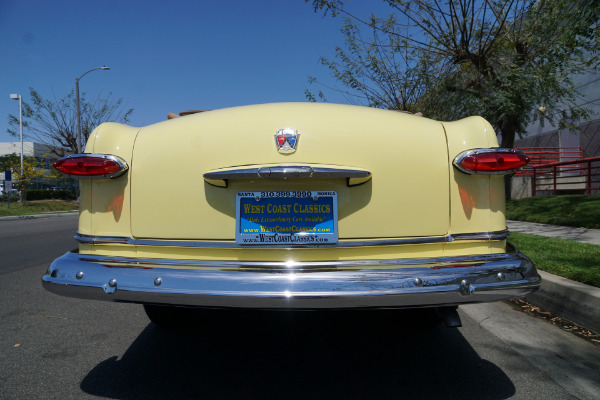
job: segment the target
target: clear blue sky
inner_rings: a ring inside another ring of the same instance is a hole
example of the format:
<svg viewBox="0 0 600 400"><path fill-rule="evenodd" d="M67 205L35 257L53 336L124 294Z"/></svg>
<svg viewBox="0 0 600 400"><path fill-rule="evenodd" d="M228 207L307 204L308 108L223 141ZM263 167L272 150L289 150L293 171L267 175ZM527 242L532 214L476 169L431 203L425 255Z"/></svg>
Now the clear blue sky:
<svg viewBox="0 0 600 400"><path fill-rule="evenodd" d="M167 113L193 109L212 109L249 104L286 101L305 101L304 88L315 88L307 82L308 74L332 83L327 71L318 62L319 56L332 57L335 45L343 43L339 28L343 20L313 13L311 4L301 0L225 0L221 1L95 0L0 0L0 52L2 60L0 79L0 141L19 141L6 133L8 113L18 114L18 102L9 98L10 93L20 93L25 101L29 101L28 88L33 87L45 97L62 97L74 88L74 79L91 68L108 65L111 71L94 71L80 80L80 90L92 97L110 92L134 110L131 125L141 126L165 120ZM377 0L352 0L351 7L356 13L367 16L372 12L386 13L387 9ZM330 101L343 102L342 98L331 96Z"/></svg>

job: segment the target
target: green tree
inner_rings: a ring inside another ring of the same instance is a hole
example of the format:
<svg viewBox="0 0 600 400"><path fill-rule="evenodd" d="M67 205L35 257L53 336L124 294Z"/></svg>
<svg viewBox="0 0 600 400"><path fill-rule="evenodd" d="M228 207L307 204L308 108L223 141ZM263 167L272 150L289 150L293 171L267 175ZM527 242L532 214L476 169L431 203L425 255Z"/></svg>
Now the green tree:
<svg viewBox="0 0 600 400"><path fill-rule="evenodd" d="M370 37L365 39L358 23L346 17L341 31L344 36L344 47L335 47L335 61L321 56L320 61L344 88L340 89L324 85L314 77L309 77L309 82L321 84L331 90L341 93L352 104L365 104L372 107L402 111L417 112L417 102L425 93L428 86L426 79L433 74L428 69L431 65L419 54L412 49L401 46L401 41L393 34L395 21L393 17L384 21L372 22L370 26ZM309 100L316 101L318 97L307 89L305 93ZM318 91L317 96L326 102L325 93Z"/></svg>
<svg viewBox="0 0 600 400"><path fill-rule="evenodd" d="M43 173L39 168L39 163L35 157L23 157L23 170L21 170L21 165L20 154L13 153L6 155L0 156L0 171L4 172L4 171L9 170L11 171L13 180L19 180L18 189L22 192L28 187L32 180L43 175Z"/></svg>
<svg viewBox="0 0 600 400"><path fill-rule="evenodd" d="M317 11L345 16L347 23L352 21L394 39L384 43L372 37L365 48L385 46L389 52L408 52L413 55L412 61L403 69L387 68L387 74L405 74L395 80L400 81L406 76L417 74L419 83L428 85L411 107L422 110L427 116L439 119L455 119L475 114L482 115L502 134L502 147L513 147L515 136L522 134L529 123L540 117L539 108L543 106L545 111L544 117L564 127L589 116L589 110L578 106L578 92L572 77L589 69L598 69L600 1L594 0L447 0L416 0L412 1L384 0L393 12L391 17L363 19L346 10L344 1L312 0L313 6ZM337 52L336 57L342 64L327 60L325 66L341 65L341 69L333 70L335 78L351 90L357 89L346 82L360 81L383 96L389 96L375 84L364 80ZM357 32L346 38L346 43L365 42ZM375 103L367 101L367 105L388 107L385 102ZM360 64L352 48L346 47ZM361 49L361 56L369 53Z"/></svg>
<svg viewBox="0 0 600 400"><path fill-rule="evenodd" d="M30 103L23 101L23 126L28 136L36 141L53 147L52 153L58 156L63 156L70 153L77 153L77 131L76 100L73 91L60 99L55 96L51 99L43 98L36 89L30 88ZM80 108L82 140L83 145L92 131L96 126L104 122L116 122L127 123L133 112L133 109L125 109L122 104L122 99L113 99L111 92L105 97L98 97L90 101L86 100L85 93L80 95ZM9 133L14 136L18 136L19 122L18 115L9 115Z"/></svg>

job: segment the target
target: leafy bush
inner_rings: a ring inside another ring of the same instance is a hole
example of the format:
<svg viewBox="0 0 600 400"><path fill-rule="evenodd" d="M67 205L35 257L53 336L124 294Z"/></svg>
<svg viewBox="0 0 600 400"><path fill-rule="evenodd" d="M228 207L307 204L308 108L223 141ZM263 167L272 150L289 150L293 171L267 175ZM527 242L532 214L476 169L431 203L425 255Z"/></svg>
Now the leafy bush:
<svg viewBox="0 0 600 400"><path fill-rule="evenodd" d="M0 202L8 202L9 197L10 195L10 202L18 202L19 200L19 196L18 194L10 193L12 194L4 193L1 195L0 196Z"/></svg>
<svg viewBox="0 0 600 400"><path fill-rule="evenodd" d="M25 199L29 201L38 200L49 200L53 199L70 200L74 200L76 197L76 192L68 190L51 190L35 189L30 190L25 190Z"/></svg>

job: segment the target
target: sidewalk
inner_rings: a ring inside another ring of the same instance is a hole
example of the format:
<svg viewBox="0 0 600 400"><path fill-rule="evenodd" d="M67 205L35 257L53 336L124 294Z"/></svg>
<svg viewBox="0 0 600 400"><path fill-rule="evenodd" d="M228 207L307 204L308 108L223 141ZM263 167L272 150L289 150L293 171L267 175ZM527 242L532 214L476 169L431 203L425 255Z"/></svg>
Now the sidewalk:
<svg viewBox="0 0 600 400"><path fill-rule="evenodd" d="M539 290L525 299L531 303L600 334L600 288L584 284L538 270L543 279L542 284ZM600 230L559 226L518 221L507 221L507 226L510 231L571 240L600 245Z"/></svg>
<svg viewBox="0 0 600 400"><path fill-rule="evenodd" d="M507 223L508 231L533 234L540 236L552 237L588 243L600 245L600 229L577 228L536 223L517 221L509 221Z"/></svg>
<svg viewBox="0 0 600 400"><path fill-rule="evenodd" d="M8 216L0 217L0 221L9 220L30 219L49 218L67 216L78 215L79 211L55 211L53 212L42 213L36 214L28 215Z"/></svg>

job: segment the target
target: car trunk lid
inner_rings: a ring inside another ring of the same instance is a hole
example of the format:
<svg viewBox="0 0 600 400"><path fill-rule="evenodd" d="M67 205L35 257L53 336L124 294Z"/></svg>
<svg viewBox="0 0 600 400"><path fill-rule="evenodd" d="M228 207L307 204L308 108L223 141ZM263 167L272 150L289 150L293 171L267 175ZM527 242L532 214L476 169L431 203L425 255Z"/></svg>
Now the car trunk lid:
<svg viewBox="0 0 600 400"><path fill-rule="evenodd" d="M447 234L449 221L449 165L445 133L441 123L423 118L398 112L342 105L299 103L284 103L226 109L188 116L156 124L142 129L136 140L131 167L131 220L133 236L137 238L196 240L234 240L236 228L236 195L241 192L284 191L334 191L337 195L337 202L339 239L414 237L436 236ZM278 149L278 131L297 132L295 140L287 140L287 149ZM290 141L295 142L295 149L290 149Z"/></svg>

